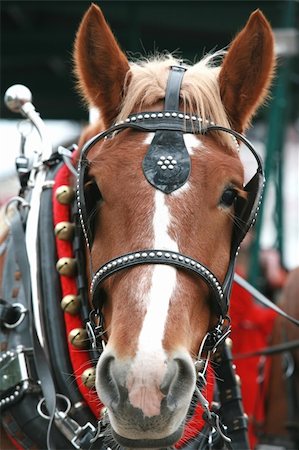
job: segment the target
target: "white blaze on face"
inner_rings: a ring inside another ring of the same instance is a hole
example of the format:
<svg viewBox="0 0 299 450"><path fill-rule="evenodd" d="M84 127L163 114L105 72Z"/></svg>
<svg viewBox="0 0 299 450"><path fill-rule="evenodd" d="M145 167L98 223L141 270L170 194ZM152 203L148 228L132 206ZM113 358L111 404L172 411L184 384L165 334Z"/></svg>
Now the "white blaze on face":
<svg viewBox="0 0 299 450"><path fill-rule="evenodd" d="M163 396L160 390L160 386L166 371L167 356L162 345L166 326L170 301L176 286L177 276L176 268L166 265L153 265L152 272L151 286L149 292L145 292L140 301L146 306L146 311L138 341L138 348L127 381L127 387L129 391L129 399L132 405L142 410L144 415L149 417L160 414L161 401ZM178 245L169 233L172 217L167 201L169 197L161 191L153 189L154 201L154 210L152 223L154 238L152 248L179 252ZM194 153L193 149L201 146L201 142L193 135L189 134L184 136L187 149L190 155ZM190 187L189 181L176 192L176 196L186 193ZM150 133L143 142L149 146L153 138L154 134Z"/></svg>
<svg viewBox="0 0 299 450"><path fill-rule="evenodd" d="M170 301L176 285L176 269L167 265L153 265L152 273L151 286L149 292L145 293L146 312L139 337L137 354L132 365L130 375L127 381L127 386L129 390L129 398L132 405L141 409L146 416L152 416L160 414L160 404L163 396L159 389L164 376L166 368L166 355L162 345ZM171 221L171 217L169 209L166 203L166 195L162 192L158 190L153 190L154 196L154 212L152 224L154 237L153 248L156 249L178 251L178 244L169 236L169 228ZM147 137L146 142L148 145L151 141L152 135ZM140 300L144 303L144 298Z"/></svg>

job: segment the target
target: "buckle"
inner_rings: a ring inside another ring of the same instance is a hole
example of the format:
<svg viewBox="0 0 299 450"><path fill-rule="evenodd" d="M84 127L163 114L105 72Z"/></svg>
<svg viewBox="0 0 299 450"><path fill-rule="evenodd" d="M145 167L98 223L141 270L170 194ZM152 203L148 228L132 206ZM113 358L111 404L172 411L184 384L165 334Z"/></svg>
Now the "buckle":
<svg viewBox="0 0 299 450"><path fill-rule="evenodd" d="M32 349L26 349L22 346L18 346L17 348L3 353L0 358L0 377L1 381L0 396L0 408L3 409L20 400L24 394L32 385L32 381L36 379L35 372L33 368L33 353Z"/></svg>
<svg viewBox="0 0 299 450"><path fill-rule="evenodd" d="M56 399L60 401L60 406L56 407L54 419L57 427L61 432L69 441L75 449L89 449L91 440L93 439L96 434L96 428L89 422L82 426L80 426L78 422L71 417L70 417L69 413L71 409L71 402L68 397L62 394L56 394ZM37 406L37 411L40 416L46 420L51 421L51 417L45 407L45 398L43 397L39 402ZM58 408L62 407L62 409Z"/></svg>

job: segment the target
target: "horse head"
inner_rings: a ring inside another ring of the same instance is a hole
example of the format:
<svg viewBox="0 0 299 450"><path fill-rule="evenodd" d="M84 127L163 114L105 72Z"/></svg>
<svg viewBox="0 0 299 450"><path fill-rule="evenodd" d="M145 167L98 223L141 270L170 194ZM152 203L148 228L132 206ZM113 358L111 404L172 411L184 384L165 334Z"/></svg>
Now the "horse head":
<svg viewBox="0 0 299 450"><path fill-rule="evenodd" d="M92 301L103 315L107 344L97 364L96 387L100 399L107 407L114 437L124 447L164 447L174 444L181 436L196 383L195 361L202 343L209 331L219 324L223 294L221 287L226 280L231 258L234 229L246 226L241 219L236 218L236 204L240 201L246 204L249 194L244 188L244 170L239 156L237 143L230 133L215 129L208 133L193 133L193 125L203 127L217 125L243 133L257 108L265 99L272 76L274 63L272 30L260 11L253 12L245 27L234 39L220 66L215 65L215 55L209 55L193 66L183 66L178 92L178 111L168 114L164 131L159 125L152 129L145 124L165 117L164 103L172 67L181 67L181 63L169 55L131 64L119 47L99 8L93 4L83 18L76 38L74 60L79 89L87 103L99 109L100 121L85 132L81 140L85 152L84 201L89 207L83 218L83 226L87 239L88 257L92 262ZM155 181L160 169L169 174L183 171L173 154L177 146L184 149L188 166L186 175L179 187L166 190L146 175L146 160L154 161L153 151L160 151L153 170ZM175 120L185 124L191 122L189 134L170 129ZM86 143L97 131L111 129L106 135ZM196 269L187 270L191 262ZM135 124L123 128L125 123ZM135 125L140 119L142 126ZM122 270L115 270L122 264ZM104 276L110 270L111 276Z"/></svg>

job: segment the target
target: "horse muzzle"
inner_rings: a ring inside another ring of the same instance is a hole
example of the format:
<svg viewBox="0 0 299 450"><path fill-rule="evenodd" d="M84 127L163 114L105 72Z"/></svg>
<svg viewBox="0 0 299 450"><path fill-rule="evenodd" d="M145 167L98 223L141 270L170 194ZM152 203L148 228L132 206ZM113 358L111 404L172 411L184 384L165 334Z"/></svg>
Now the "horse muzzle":
<svg viewBox="0 0 299 450"><path fill-rule="evenodd" d="M183 432L185 420L194 391L196 374L192 360L188 353L181 352L170 357L161 352L144 355L137 354L134 359L118 359L111 350L106 350L102 355L97 365L96 386L99 397L108 409L108 413L112 429L112 434L116 441L122 446L130 448L158 448L165 447L175 444L180 438Z"/></svg>

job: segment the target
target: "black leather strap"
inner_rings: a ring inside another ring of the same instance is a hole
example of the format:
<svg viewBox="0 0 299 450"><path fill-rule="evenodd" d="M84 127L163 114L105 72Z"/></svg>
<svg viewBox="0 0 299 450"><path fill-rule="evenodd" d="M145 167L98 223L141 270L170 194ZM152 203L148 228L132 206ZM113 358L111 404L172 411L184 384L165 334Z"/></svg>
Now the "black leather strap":
<svg viewBox="0 0 299 450"><path fill-rule="evenodd" d="M156 130L154 138L143 160L142 164L144 176L150 184L164 193L169 194L183 186L187 181L189 177L191 169L191 160L186 147L182 131L166 130ZM167 82L164 107L164 111L172 110L179 111L179 102L181 85L186 68L179 66L171 66Z"/></svg>
<svg viewBox="0 0 299 450"><path fill-rule="evenodd" d="M142 166L143 168L143 172L148 182L153 186L166 194L169 194L178 189L186 183L189 177L191 169L191 162L189 154L186 147L182 132L163 130L165 131L157 130L155 135L143 160Z"/></svg>
<svg viewBox="0 0 299 450"><path fill-rule="evenodd" d="M147 249L125 254L110 260L97 270L93 277L90 288L95 309L100 309L102 305L99 305L99 292L101 283L108 277L120 271L137 265L146 264L164 264L187 270L201 277L209 286L213 295L212 297L215 302L215 307L218 315L224 318L226 316L228 307L227 300L224 294L220 283L212 272L205 266L196 260L188 256L172 251L152 249Z"/></svg>
<svg viewBox="0 0 299 450"><path fill-rule="evenodd" d="M250 450L247 432L247 419L245 415L241 399L241 393L238 387L237 381L234 368L231 362L232 360L232 356L231 351L226 342L216 353L213 360L214 364L215 375L219 392L219 398L221 406L220 410L220 414L223 424L228 427L227 432L232 441L231 446L233 450Z"/></svg>
<svg viewBox="0 0 299 450"><path fill-rule="evenodd" d="M56 392L52 376L48 364L46 356L38 338L31 308L29 308L30 326L36 365L36 369L41 385L42 390L46 403L50 418L48 430L47 443L48 450L51 450L51 433L54 420L56 405ZM16 259L22 275L25 297L27 299L28 305L31 305L31 285L30 268L25 241L25 235L23 226L19 212L17 210L16 212L11 220L10 227L14 241L16 252Z"/></svg>
<svg viewBox="0 0 299 450"><path fill-rule="evenodd" d="M164 110L179 110L179 101L180 91L182 80L187 69L182 66L172 66L169 73L166 90L165 99L165 103Z"/></svg>

